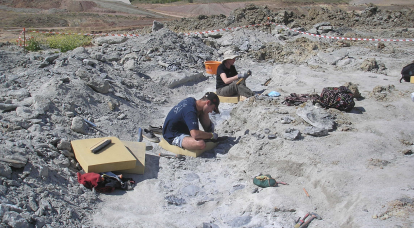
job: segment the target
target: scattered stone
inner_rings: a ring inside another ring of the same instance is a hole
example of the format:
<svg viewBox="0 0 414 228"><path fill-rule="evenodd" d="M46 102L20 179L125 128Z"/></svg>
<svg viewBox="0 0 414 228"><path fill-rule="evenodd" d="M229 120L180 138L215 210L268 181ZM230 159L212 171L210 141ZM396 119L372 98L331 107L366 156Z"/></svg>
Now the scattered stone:
<svg viewBox="0 0 414 228"><path fill-rule="evenodd" d="M288 124L292 123L295 119L289 116L286 116L281 118L281 123L284 124Z"/></svg>
<svg viewBox="0 0 414 228"><path fill-rule="evenodd" d="M311 126L312 127L306 127L303 132L305 134L306 134L319 137L328 135L328 130L326 129L319 128Z"/></svg>
<svg viewBox="0 0 414 228"><path fill-rule="evenodd" d="M343 85L348 88L353 94L353 97L357 99L362 98L362 95L360 93L357 85L352 83L353 82L348 82Z"/></svg>
<svg viewBox="0 0 414 228"><path fill-rule="evenodd" d="M11 178L12 171L10 167L6 164L4 162L0 162L0 176L8 178Z"/></svg>
<svg viewBox="0 0 414 228"><path fill-rule="evenodd" d="M186 204L186 200L182 198L177 197L177 196L172 195L170 196L166 196L165 199L167 202L169 204L177 206L182 206L180 205Z"/></svg>
<svg viewBox="0 0 414 228"><path fill-rule="evenodd" d="M193 185L189 185L185 187L181 190L183 194L187 195L188 196L196 196L200 190L200 187Z"/></svg>
<svg viewBox="0 0 414 228"><path fill-rule="evenodd" d="M164 28L164 24L160 23L161 22L154 21L153 24L152 28L152 32L158 31L159 30L163 28Z"/></svg>
<svg viewBox="0 0 414 228"><path fill-rule="evenodd" d="M218 225L211 223L203 223L202 228L220 228Z"/></svg>
<svg viewBox="0 0 414 228"><path fill-rule="evenodd" d="M269 134L268 137L268 139L274 139L278 137L274 134Z"/></svg>
<svg viewBox="0 0 414 228"><path fill-rule="evenodd" d="M17 110L15 109L20 106L17 105L15 104L8 104L0 103L0 110L5 111Z"/></svg>
<svg viewBox="0 0 414 228"><path fill-rule="evenodd" d="M2 221L7 224L11 227L16 228L28 228L30 227L28 221L22 217L19 213L13 211L12 211L5 212Z"/></svg>
<svg viewBox="0 0 414 228"><path fill-rule="evenodd" d="M403 153L405 155L412 155L413 153L414 152L410 149L406 149L408 150L403 150L402 154Z"/></svg>
<svg viewBox="0 0 414 228"><path fill-rule="evenodd" d="M317 128L323 129L327 129L329 131L334 129L335 123L332 116L328 113L325 109L316 107L309 103L308 103L303 107L299 107L296 112L297 115L301 117L308 123L313 126Z"/></svg>
<svg viewBox="0 0 414 228"><path fill-rule="evenodd" d="M296 129L290 128L286 129L286 130L284 134L284 138L288 140L292 140L292 141L299 138L300 134L300 131Z"/></svg>
<svg viewBox="0 0 414 228"><path fill-rule="evenodd" d="M360 69L364 71L372 71L374 69L378 69L378 66L375 58L368 58L370 59L365 59L361 65L360 64Z"/></svg>
<svg viewBox="0 0 414 228"><path fill-rule="evenodd" d="M57 145L57 149L62 150L72 151L72 147L70 142L65 140L60 140L60 141Z"/></svg>
<svg viewBox="0 0 414 228"><path fill-rule="evenodd" d="M237 217L233 219L226 223L231 227L243 227L243 226L248 224L248 222L249 224L252 218L251 216L241 216Z"/></svg>
<svg viewBox="0 0 414 228"><path fill-rule="evenodd" d="M73 130L75 132L80 133L86 135L88 134L88 127L86 123L84 122L83 118L79 117L74 117L72 121L71 130Z"/></svg>

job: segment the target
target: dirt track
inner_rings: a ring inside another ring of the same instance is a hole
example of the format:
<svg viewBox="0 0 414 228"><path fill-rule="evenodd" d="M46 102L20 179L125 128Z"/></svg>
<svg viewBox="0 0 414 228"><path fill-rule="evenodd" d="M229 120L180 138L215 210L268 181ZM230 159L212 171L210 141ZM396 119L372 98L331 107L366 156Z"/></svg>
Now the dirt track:
<svg viewBox="0 0 414 228"><path fill-rule="evenodd" d="M14 5L3 5L0 9L0 19L3 23L0 27L0 42L16 42L23 27L40 29L47 31L95 33L119 31L128 31L151 26L154 20L162 22L174 20L178 18L188 17L194 17L198 15L217 15L222 14L228 16L233 10L244 7L252 2L215 3L207 4L185 4L181 3L161 4L140 4L130 5L120 2L113 2L91 1L87 4L81 1L46 1L38 1L23 5L24 1L14 1ZM414 8L414 5L411 0L388 1L382 0L368 1L366 0L354 0L348 5L334 5L344 11L359 10L363 10L366 6L366 2L373 2L376 4L394 9L399 8ZM307 4L303 5L276 1L255 1L254 4L260 6L266 6L272 10L290 10L302 14L307 14L309 7L316 5ZM54 27L44 23L42 18L48 18L46 21L53 23ZM61 23L68 25L58 28L54 26ZM49 10L48 7L57 7ZM25 8L15 8L17 7L27 7Z"/></svg>

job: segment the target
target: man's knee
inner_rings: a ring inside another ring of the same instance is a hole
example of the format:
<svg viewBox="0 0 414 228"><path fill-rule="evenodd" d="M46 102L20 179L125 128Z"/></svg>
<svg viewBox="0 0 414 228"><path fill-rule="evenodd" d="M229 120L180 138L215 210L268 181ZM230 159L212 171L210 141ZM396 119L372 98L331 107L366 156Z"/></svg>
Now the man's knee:
<svg viewBox="0 0 414 228"><path fill-rule="evenodd" d="M204 140L194 140L193 138L189 137L185 137L183 140L182 144L182 148L192 150L204 150L206 146Z"/></svg>
<svg viewBox="0 0 414 228"><path fill-rule="evenodd" d="M197 140L195 145L197 148L197 150L204 150L206 146L206 144L204 140L199 140L198 142Z"/></svg>

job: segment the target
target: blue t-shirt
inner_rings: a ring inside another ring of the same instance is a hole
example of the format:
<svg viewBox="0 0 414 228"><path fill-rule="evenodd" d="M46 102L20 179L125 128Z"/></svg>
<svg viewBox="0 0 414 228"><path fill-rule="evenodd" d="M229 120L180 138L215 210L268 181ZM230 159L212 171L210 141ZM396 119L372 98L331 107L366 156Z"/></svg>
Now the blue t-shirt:
<svg viewBox="0 0 414 228"><path fill-rule="evenodd" d="M163 131L163 137L168 143L172 144L173 139L183 134L190 135L190 130L199 130L199 126L196 105L196 98L190 97L185 99L180 102L174 107L171 110L168 114L164 122Z"/></svg>

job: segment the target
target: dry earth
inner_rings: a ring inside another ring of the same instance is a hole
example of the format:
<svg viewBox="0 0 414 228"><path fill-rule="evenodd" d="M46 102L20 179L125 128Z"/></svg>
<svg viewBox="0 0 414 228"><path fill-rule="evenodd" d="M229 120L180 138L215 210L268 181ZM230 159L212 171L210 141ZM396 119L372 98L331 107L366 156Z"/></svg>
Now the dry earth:
<svg viewBox="0 0 414 228"><path fill-rule="evenodd" d="M21 0L6 1L4 0L0 2L0 19L2 23L0 26L0 42L15 42L23 28L45 31L77 32L88 33L115 32L130 32L140 28L151 26L154 20L164 22L184 17L193 17L199 15L217 15L222 14L227 16L234 10L238 8L242 8L246 5L253 3L259 6L266 6L270 9L276 11L280 9L287 10L291 10L295 12L307 14L309 7L318 5L307 3L304 5L301 3L294 3L279 1L265 1L199 4L200 3L188 4L182 2L166 4L140 4L130 5L117 1L100 1L96 0L88 1L80 1L66 0L62 1L54 0L45 0L28 2ZM388 1L383 0L371 1L356 0L347 5L334 5L346 11L353 10L363 10L368 2L372 2L390 9L413 8L412 1L408 0Z"/></svg>

